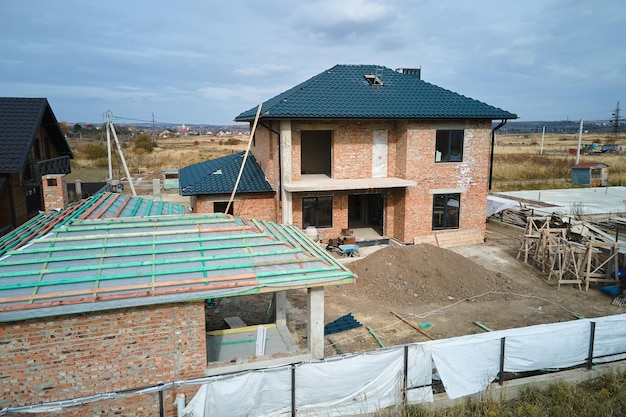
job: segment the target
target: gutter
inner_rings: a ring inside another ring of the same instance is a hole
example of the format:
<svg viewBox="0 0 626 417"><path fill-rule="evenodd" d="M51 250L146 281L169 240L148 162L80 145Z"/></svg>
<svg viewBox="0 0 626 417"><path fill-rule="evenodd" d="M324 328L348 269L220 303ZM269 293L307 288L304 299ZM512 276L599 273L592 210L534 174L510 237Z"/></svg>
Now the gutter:
<svg viewBox="0 0 626 417"><path fill-rule="evenodd" d="M492 129L491 134L491 140L490 157L489 176L489 180L488 191L491 191L492 187L493 164L494 159L495 137L495 132L505 125L507 123L507 119L503 119L496 127Z"/></svg>

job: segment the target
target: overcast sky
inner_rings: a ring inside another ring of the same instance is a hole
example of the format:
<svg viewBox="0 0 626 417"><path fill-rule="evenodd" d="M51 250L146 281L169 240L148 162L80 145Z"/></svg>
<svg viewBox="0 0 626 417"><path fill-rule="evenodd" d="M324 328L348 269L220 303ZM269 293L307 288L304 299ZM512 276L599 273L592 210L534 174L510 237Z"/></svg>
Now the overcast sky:
<svg viewBox="0 0 626 417"><path fill-rule="evenodd" d="M107 110L120 117L148 120L175 123L229 124L240 113L337 64L374 64L389 67L421 67L423 80L517 114L522 121L555 120L609 120L618 100L626 108L626 3L622 0L527 0L523 1L371 0L246 1L82 0L5 0L0 3L0 96L47 97L59 122L101 122Z"/></svg>

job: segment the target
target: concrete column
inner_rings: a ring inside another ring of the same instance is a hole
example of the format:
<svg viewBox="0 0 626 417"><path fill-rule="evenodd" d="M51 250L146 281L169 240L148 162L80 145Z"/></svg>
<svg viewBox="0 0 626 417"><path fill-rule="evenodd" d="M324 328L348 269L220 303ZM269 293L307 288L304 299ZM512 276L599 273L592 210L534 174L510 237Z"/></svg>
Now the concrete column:
<svg viewBox="0 0 626 417"><path fill-rule="evenodd" d="M316 287L314 288L308 288L307 298L308 318L308 349L314 359L320 359L324 357L324 287Z"/></svg>
<svg viewBox="0 0 626 417"><path fill-rule="evenodd" d="M75 180L75 192L77 200L81 200L82 198L82 184L80 179L76 179L78 180Z"/></svg>
<svg viewBox="0 0 626 417"><path fill-rule="evenodd" d="M280 151L281 167L280 165L281 181L282 215L282 223L291 225L293 222L292 199L291 193L284 189L284 184L292 181L292 160L291 156L292 148L291 120L285 120L280 122Z"/></svg>
<svg viewBox="0 0 626 417"><path fill-rule="evenodd" d="M154 200L160 200L161 198L161 194L160 179L153 179L153 196Z"/></svg>
<svg viewBox="0 0 626 417"><path fill-rule="evenodd" d="M287 302L287 298L286 291L282 291L274 293L273 298L275 309L275 322L277 326L286 326Z"/></svg>

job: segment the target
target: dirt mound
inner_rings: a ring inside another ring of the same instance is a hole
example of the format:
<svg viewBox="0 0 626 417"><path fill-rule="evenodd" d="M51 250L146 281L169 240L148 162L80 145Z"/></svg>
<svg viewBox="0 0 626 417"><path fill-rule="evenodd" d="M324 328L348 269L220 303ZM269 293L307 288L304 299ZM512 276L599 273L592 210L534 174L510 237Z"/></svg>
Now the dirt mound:
<svg viewBox="0 0 626 417"><path fill-rule="evenodd" d="M363 259L347 266L359 276L355 285L341 286L346 295L357 296L368 295L400 304L415 302L436 302L444 300L471 298L489 291L510 291L509 279L499 273L492 272L459 254L427 244L410 246L389 246L375 252Z"/></svg>

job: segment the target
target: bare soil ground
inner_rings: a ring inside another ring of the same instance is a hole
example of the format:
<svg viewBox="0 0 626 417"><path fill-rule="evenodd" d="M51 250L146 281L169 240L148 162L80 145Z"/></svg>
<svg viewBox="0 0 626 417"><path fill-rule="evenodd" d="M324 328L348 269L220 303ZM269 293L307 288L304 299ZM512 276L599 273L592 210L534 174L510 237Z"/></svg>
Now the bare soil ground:
<svg viewBox="0 0 626 417"><path fill-rule="evenodd" d="M352 262L349 266L358 276L357 283L325 288L325 323L331 322L350 312L363 326L326 337L325 355L371 350L381 347L367 328L372 329L385 346L429 340L426 336L390 313L395 311L435 339L485 332L473 322L478 322L493 330L572 320L576 320L577 316L594 317L622 313L623 309L611 304L612 298L593 287L587 292L572 285L562 285L558 291L554 277L549 283L546 274L516 258L522 231L497 223L488 223L487 238L485 244L444 249L425 244L405 247L386 246ZM222 325L219 318L238 314L247 324L257 324L266 320L270 295L222 299L208 323L213 329ZM288 292L289 309L288 325L298 344L306 348L306 290Z"/></svg>

